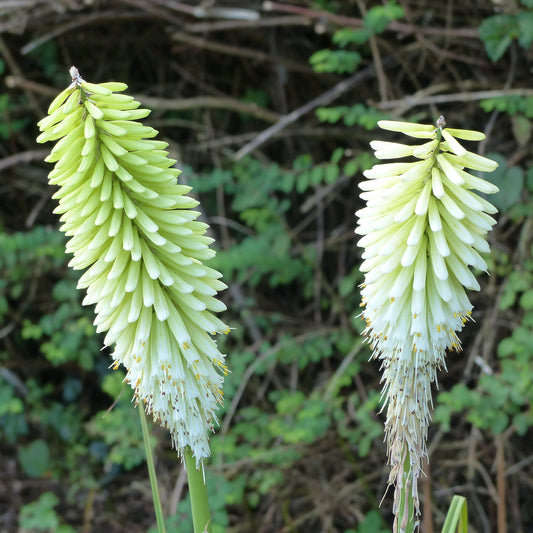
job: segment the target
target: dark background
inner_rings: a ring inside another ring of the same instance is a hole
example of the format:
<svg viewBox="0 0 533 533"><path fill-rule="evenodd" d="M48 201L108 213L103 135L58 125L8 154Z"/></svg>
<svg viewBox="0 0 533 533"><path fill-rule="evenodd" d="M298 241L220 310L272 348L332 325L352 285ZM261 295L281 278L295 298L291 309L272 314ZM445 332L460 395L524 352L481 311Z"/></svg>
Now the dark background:
<svg viewBox="0 0 533 533"><path fill-rule="evenodd" d="M42 162L51 147L37 145L37 124L55 95L70 83L67 69L74 64L88 82L123 81L142 104L154 110L146 122L159 130L183 172L181 180L193 186L220 252L211 265L221 271L230 288L221 295L229 309L222 318L235 328L222 345L232 373L227 377L219 431L212 439L213 457L207 471L216 532L386 532L391 523L390 496L380 505L388 473L379 403L379 369L360 337L363 325L359 317L360 254L353 231L362 171L373 164L368 144L371 139L395 140L394 135L376 128L377 119L392 118L432 123L443 113L450 127L485 131L487 140L467 147L499 160L500 168L488 177L502 189L492 200L501 212L491 235L490 275L479 273L482 291L470 294L475 320L462 331L463 353L449 353L447 373L441 373L429 439L430 464L421 488L425 533L440 529L453 494L467 496L472 532L533 531L532 365L533 357L533 173L531 167L533 1L448 0L243 2L239 0L210 2L62 0L6 2L0 4L0 531L145 532L155 524L137 414L121 384L122 374L107 369L111 360L92 329L92 310L82 308L74 273L68 270L47 176L51 166ZM160 488L169 531L191 532L184 472L164 430L154 429Z"/></svg>

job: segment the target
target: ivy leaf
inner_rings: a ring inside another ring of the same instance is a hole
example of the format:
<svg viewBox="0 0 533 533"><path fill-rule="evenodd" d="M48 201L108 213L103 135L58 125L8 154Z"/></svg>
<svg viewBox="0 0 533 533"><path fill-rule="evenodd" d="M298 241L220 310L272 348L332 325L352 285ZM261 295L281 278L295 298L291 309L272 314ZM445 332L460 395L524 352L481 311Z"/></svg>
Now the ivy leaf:
<svg viewBox="0 0 533 533"><path fill-rule="evenodd" d="M368 28L353 29L347 28L342 28L334 33L332 38L332 42L343 48L350 44L361 45L368 41L372 33Z"/></svg>
<svg viewBox="0 0 533 533"><path fill-rule="evenodd" d="M382 33L390 22L397 19L401 18L405 15L403 8L393 3L389 3L383 6L375 6L369 9L364 19L364 25L375 33Z"/></svg>
<svg viewBox="0 0 533 533"><path fill-rule="evenodd" d="M25 474L31 477L40 477L45 473L49 466L49 457L50 455L48 446L45 441L41 439L37 439L26 446L19 448L18 453L19 462Z"/></svg>
<svg viewBox="0 0 533 533"><path fill-rule="evenodd" d="M523 48L528 49L533 43L533 12L521 12L517 19L519 31L518 36L518 42Z"/></svg>
<svg viewBox="0 0 533 533"><path fill-rule="evenodd" d="M532 128L532 124L530 120L522 115L514 115L511 117L512 127L513 133L517 142L521 146L525 146L529 142L531 138Z"/></svg>
<svg viewBox="0 0 533 533"><path fill-rule="evenodd" d="M500 191L491 197L491 203L502 212L507 212L512 207L519 202L524 184L524 172L520 167L514 166L510 168L506 167L505 162L505 158L500 154L489 154L490 158L496 160L499 164L498 168L491 174L490 181L499 187Z"/></svg>
<svg viewBox="0 0 533 533"><path fill-rule="evenodd" d="M485 19L479 27L480 38L484 42L487 53L490 59L494 62L501 58L511 43L513 38L519 34L519 30L516 18L508 14L501 14Z"/></svg>
<svg viewBox="0 0 533 533"><path fill-rule="evenodd" d="M519 302L521 307L526 310L533 310L533 289L531 289L525 292L524 292L520 298L520 302Z"/></svg>
<svg viewBox="0 0 533 533"><path fill-rule="evenodd" d="M356 68L362 59L360 53L353 51L324 49L316 52L309 59L311 65L315 71L320 73L325 72L332 72L341 74L354 72Z"/></svg>

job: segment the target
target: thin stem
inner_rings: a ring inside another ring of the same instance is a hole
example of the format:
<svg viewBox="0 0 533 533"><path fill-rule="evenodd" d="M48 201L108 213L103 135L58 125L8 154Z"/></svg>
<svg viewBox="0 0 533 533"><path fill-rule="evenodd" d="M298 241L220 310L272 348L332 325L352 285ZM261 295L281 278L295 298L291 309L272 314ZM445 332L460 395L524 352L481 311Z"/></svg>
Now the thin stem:
<svg viewBox="0 0 533 533"><path fill-rule="evenodd" d="M191 504L193 520L194 533L212 533L212 528L207 489L204 477L203 464L198 470L196 467L196 460L193 456L189 447L184 450L184 455L186 466Z"/></svg>
<svg viewBox="0 0 533 533"><path fill-rule="evenodd" d="M140 416L146 453L147 465L148 467L156 517L159 533L166 533L164 518L161 503L153 457L150 441L150 434L143 405L139 404L138 408Z"/></svg>

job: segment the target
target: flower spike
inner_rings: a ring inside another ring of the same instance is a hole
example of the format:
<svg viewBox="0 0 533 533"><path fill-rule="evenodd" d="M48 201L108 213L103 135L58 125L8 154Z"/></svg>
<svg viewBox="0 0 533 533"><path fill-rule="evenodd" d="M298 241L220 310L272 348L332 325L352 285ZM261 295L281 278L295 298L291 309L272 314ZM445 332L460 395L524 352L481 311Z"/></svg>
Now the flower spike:
<svg viewBox="0 0 533 533"><path fill-rule="evenodd" d="M377 158L387 160L410 156L415 161L379 163L363 174L368 178L359 185L367 205L358 212L357 234L361 236L358 245L364 249L361 270L366 275L362 287L362 315L367 325L364 332L373 350L373 357L381 360L384 402L387 408L385 428L390 472L389 483L395 485L394 512L398 520L401 498L411 491L416 519L420 515L417 484L422 472L422 460L427 456L426 442L432 404L431 384L437 381L437 371L445 366L446 349L458 351L462 348L457 334L471 317L472 306L464 289L480 290L469 266L486 271L487 265L480 255L489 251L485 236L496 222L490 215L497 211L490 203L473 192L496 193L499 188L469 173L469 169L493 171L498 163L467 151L457 139L481 140L484 134L467 130L446 129L444 117L439 117L436 126L390 121L379 121L380 128L425 140L420 146L378 141L370 142ZM408 473L404 476L404 460L408 460Z"/></svg>
<svg viewBox="0 0 533 533"><path fill-rule="evenodd" d="M49 183L60 187L53 197L60 201L54 212L61 215L62 229L69 238L66 250L74 255L69 264L72 268L86 270L79 280L78 288L87 289L83 305L95 304L97 332L106 332L105 346L114 346L112 368L123 364L127 370L126 381L134 388L136 403L141 403L157 422L170 430L173 444L180 454L189 445L198 466L209 454L208 435L216 420L215 410L222 402L222 385L227 369L212 334L229 332L229 328L213 314L226 308L215 296L225 287L218 272L201 263L215 254L208 246L213 240L205 235L207 225L198 221L197 201L187 195L191 187L176 183L180 171L173 167L176 161L168 158L167 143L153 139L158 132L136 121L151 113L131 97L121 93L128 86L115 82L93 84L85 81L74 66L69 70L73 81L50 105L49 115L40 121L38 142L57 141L46 161L56 163L49 175Z"/></svg>

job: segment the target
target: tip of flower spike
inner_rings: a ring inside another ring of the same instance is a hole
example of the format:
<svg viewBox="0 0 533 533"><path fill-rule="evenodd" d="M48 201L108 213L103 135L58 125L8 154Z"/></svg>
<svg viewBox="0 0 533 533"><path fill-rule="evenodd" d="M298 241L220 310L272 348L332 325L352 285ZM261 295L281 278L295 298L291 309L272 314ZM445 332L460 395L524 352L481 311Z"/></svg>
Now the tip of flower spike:
<svg viewBox="0 0 533 533"><path fill-rule="evenodd" d="M69 68L69 73L71 77L73 86L78 86L85 82L79 73L78 69L74 66L73 66Z"/></svg>

